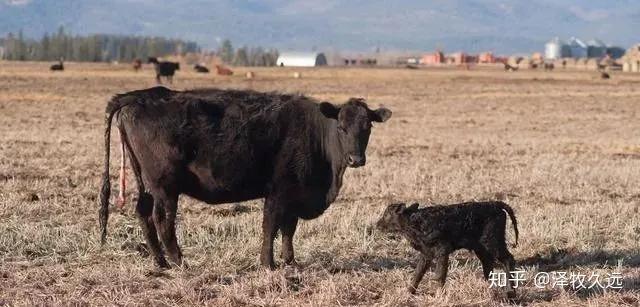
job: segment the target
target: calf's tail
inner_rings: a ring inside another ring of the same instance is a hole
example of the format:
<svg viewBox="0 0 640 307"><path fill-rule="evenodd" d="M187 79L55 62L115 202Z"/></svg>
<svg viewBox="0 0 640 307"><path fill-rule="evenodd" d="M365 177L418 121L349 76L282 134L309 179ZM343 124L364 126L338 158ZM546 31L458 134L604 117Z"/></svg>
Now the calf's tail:
<svg viewBox="0 0 640 307"><path fill-rule="evenodd" d="M514 247L517 246L518 242L519 233L517 225L517 220L514 212L512 208L507 204L503 202L498 202L499 205L501 209L505 211L509 216L511 220L515 235L515 242Z"/></svg>

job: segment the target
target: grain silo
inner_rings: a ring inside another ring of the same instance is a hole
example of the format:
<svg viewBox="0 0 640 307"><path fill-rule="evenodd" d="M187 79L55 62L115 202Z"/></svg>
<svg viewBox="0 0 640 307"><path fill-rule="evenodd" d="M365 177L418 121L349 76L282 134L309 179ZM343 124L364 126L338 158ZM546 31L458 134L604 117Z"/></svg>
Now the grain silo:
<svg viewBox="0 0 640 307"><path fill-rule="evenodd" d="M327 66L327 59L323 53L309 52L284 52L279 55L277 62L277 66L298 67L304 67Z"/></svg>
<svg viewBox="0 0 640 307"><path fill-rule="evenodd" d="M587 42L587 56L590 58L600 58L605 56L607 51L607 46L601 41L597 39L593 39Z"/></svg>
<svg viewBox="0 0 640 307"><path fill-rule="evenodd" d="M545 44L545 59L552 60L563 58L571 56L569 46L563 41L556 37Z"/></svg>
<svg viewBox="0 0 640 307"><path fill-rule="evenodd" d="M586 44L579 39L574 37L573 37L568 41L568 45L570 49L571 55L571 57L576 58L586 58L587 56L587 44Z"/></svg>

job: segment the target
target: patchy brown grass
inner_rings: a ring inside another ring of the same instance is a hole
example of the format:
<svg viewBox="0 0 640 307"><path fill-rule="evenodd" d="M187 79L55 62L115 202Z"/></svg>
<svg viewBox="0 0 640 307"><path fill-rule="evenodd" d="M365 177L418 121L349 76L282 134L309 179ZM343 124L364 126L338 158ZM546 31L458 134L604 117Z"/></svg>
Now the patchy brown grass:
<svg viewBox="0 0 640 307"><path fill-rule="evenodd" d="M0 304L23 306L40 305L256 305L260 306L399 305L495 306L509 303L542 306L594 305L638 306L640 299L640 126L640 76L614 74L612 80L600 81L595 73L554 71L506 73L496 70L303 69L301 79L292 78L293 69L254 69L256 79L244 80L245 70L239 68L233 77L194 74L188 67L177 73L175 88L216 87L298 92L339 103L354 95L367 98L372 106L383 104L395 112L390 122L375 126L365 168L347 171L340 198L320 219L302 222L294 242L300 267L266 271L258 266L261 212L260 201L211 207L183 197L180 202L179 237L190 268L156 272L141 245L141 232L132 210L111 215L109 241L102 249L99 244L96 201L102 158L103 109L110 95L155 85L150 67L136 74L126 65L115 66L67 63L65 73L49 73L47 63L0 63ZM605 274L616 270L624 275L624 289L616 291L576 290L565 288L536 289L530 278L512 302L505 301L501 291L490 289L482 278L478 260L467 252L457 252L451 260L449 281L442 291L425 280L414 297L405 290L417 256L404 241L381 235L370 227L391 200L449 203L476 199L502 199L514 206L520 223L521 244L512 251L529 278L540 271L562 271Z"/></svg>

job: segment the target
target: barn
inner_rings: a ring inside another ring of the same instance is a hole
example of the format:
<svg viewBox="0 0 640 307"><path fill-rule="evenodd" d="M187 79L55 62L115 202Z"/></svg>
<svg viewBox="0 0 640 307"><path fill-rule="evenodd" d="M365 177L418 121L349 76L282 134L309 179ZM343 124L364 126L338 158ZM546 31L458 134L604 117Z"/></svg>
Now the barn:
<svg viewBox="0 0 640 307"><path fill-rule="evenodd" d="M424 54L419 62L424 65L437 65L442 64L445 62L445 58L444 54L440 51L437 51L433 53Z"/></svg>
<svg viewBox="0 0 640 307"><path fill-rule="evenodd" d="M623 65L623 71L628 72L640 72L640 44L637 44L628 49L626 53L622 59Z"/></svg>
<svg viewBox="0 0 640 307"><path fill-rule="evenodd" d="M277 65L284 67L306 67L327 66L327 59L323 53L311 52L285 52L280 54L277 60Z"/></svg>

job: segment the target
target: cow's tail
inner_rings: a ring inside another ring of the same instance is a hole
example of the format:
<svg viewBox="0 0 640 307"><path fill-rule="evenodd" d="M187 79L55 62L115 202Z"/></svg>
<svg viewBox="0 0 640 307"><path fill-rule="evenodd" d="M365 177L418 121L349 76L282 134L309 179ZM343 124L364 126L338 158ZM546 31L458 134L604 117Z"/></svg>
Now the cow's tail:
<svg viewBox="0 0 640 307"><path fill-rule="evenodd" d="M507 204L503 202L498 202L498 204L502 210L504 210L509 216L511 220L515 235L515 244L512 246L516 247L518 243L519 232L518 230L516 217L514 212L512 208Z"/></svg>
<svg viewBox="0 0 640 307"><path fill-rule="evenodd" d="M109 213L109 203L111 191L109 170L110 162L110 145L111 125L114 115L123 107L129 104L131 100L121 96L115 96L108 104L105 113L105 126L104 139L105 143L104 164L104 171L102 177L102 185L99 200L100 205L99 212L99 219L101 235L101 243L103 246L106 241L107 231L107 225Z"/></svg>

